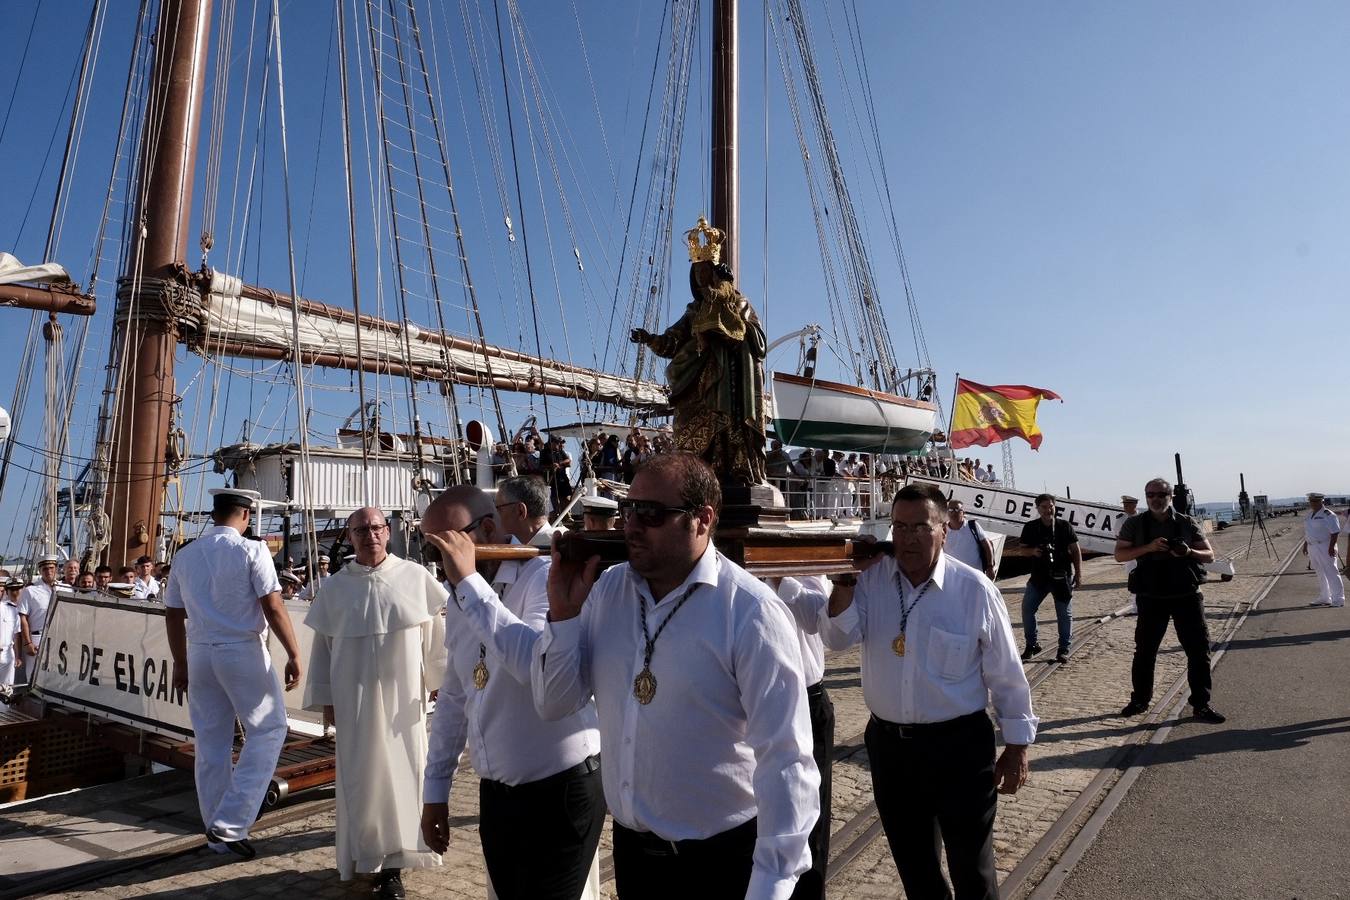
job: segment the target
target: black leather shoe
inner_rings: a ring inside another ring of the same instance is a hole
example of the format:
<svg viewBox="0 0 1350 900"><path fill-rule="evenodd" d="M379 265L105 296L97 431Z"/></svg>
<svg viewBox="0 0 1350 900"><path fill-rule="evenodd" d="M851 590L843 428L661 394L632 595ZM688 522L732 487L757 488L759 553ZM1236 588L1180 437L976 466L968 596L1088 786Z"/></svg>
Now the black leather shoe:
<svg viewBox="0 0 1350 900"><path fill-rule="evenodd" d="M1211 724L1221 724L1226 721L1226 717L1207 705L1202 707L1194 707L1193 716L1197 720Z"/></svg>
<svg viewBox="0 0 1350 900"><path fill-rule="evenodd" d="M1038 644L1033 644L1026 647L1021 656L1022 661L1029 661L1037 655L1043 652L1043 648Z"/></svg>
<svg viewBox="0 0 1350 900"><path fill-rule="evenodd" d="M1059 651L1056 657L1056 663L1061 666L1067 666L1069 663L1069 657L1067 651Z"/></svg>
<svg viewBox="0 0 1350 900"><path fill-rule="evenodd" d="M252 860L256 855L256 850L248 840L228 841L217 835L212 829L207 829L206 836L208 843L221 846L227 851L245 860Z"/></svg>
<svg viewBox="0 0 1350 900"><path fill-rule="evenodd" d="M1148 708L1147 704L1132 700L1121 710L1120 715L1126 717L1131 717L1146 712Z"/></svg>
<svg viewBox="0 0 1350 900"><path fill-rule="evenodd" d="M374 895L382 900L404 900L406 894L401 878L401 869L388 869L377 873L373 889Z"/></svg>

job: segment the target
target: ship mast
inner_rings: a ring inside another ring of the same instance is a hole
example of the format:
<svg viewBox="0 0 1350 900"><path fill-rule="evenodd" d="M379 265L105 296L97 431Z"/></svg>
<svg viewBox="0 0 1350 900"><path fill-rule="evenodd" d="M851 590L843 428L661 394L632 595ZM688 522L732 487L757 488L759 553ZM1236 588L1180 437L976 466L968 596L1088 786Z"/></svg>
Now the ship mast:
<svg viewBox="0 0 1350 900"><path fill-rule="evenodd" d="M712 13L713 25L712 49L713 61L711 143L711 223L726 234L720 259L735 272L739 247L738 80L738 47L737 0L714 0Z"/></svg>
<svg viewBox="0 0 1350 900"><path fill-rule="evenodd" d="M139 167L143 185L134 222L140 240L132 239L119 288L113 346L114 364L118 364L117 347L126 347L120 363L130 368L118 394L108 476L107 509L111 526L110 558L115 563L154 553L165 487L166 457L175 399L174 365L178 330L174 309L195 293L186 274L187 238L209 42L211 0L162 0L156 42L156 54Z"/></svg>

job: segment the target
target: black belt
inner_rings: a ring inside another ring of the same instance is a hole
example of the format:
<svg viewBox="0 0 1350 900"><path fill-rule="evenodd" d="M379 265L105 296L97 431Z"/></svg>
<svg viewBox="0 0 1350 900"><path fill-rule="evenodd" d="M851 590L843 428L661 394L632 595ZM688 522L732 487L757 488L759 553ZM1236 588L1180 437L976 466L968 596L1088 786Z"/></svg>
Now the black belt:
<svg viewBox="0 0 1350 900"><path fill-rule="evenodd" d="M584 776L598 772L601 766L600 756L596 754L588 757L581 762L571 767L541 779L516 785L510 785L503 782L486 779L481 779L481 784L484 788L502 791L508 791L547 785L576 777Z"/></svg>
<svg viewBox="0 0 1350 900"><path fill-rule="evenodd" d="M963 730L982 720L988 721L987 713L982 710L948 720L930 723L897 723L888 721L872 715L869 722L886 734L903 739L910 739L935 736Z"/></svg>
<svg viewBox="0 0 1350 900"><path fill-rule="evenodd" d="M746 841L748 832L752 842L757 833L757 818L753 817L747 821L726 831L701 839L670 840L662 838L653 832L630 829L615 821L614 825L615 829L621 829L629 834L640 852L650 855L661 856L678 855L691 852L715 850L723 845L738 846Z"/></svg>
<svg viewBox="0 0 1350 900"><path fill-rule="evenodd" d="M808 698L818 698L824 696L824 687L823 682L819 682L807 686L806 691Z"/></svg>

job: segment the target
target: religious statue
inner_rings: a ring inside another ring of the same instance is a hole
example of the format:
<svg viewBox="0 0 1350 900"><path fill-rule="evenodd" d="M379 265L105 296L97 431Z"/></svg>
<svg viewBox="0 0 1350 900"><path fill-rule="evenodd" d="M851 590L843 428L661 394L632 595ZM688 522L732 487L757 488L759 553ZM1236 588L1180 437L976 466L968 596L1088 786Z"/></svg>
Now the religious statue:
<svg viewBox="0 0 1350 900"><path fill-rule="evenodd" d="M667 373L677 449L699 455L711 465L724 485L752 486L765 483L765 423L763 362L767 344L762 325L747 299L736 289L731 269L719 260L724 233L701 219L687 235L691 263L690 282L692 300L679 320L658 336L639 328L632 331L630 340L647 345L657 356L669 359Z"/></svg>

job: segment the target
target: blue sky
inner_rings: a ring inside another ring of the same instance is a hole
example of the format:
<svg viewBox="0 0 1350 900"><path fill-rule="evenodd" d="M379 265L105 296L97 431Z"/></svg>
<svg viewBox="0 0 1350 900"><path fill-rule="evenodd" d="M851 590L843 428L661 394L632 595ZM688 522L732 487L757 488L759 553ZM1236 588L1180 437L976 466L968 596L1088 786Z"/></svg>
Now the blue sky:
<svg viewBox="0 0 1350 900"><path fill-rule="evenodd" d="M1274 496L1350 489L1337 471L1350 430L1339 410L1339 349L1330 337L1341 329L1350 256L1345 250L1350 204L1350 97L1344 89L1350 8L1338 3L931 4L858 1L867 58L895 207L927 338L949 408L952 378L1047 386L1066 400L1042 405L1043 448L1015 447L1018 486L1106 499L1138 488L1182 452L1188 481L1202 500L1232 499L1243 471L1250 491ZM661 3L522 2L531 49L573 145L563 191L553 190L545 159L520 155L545 353L587 363L630 306L625 283L616 312L614 272L634 170ZM775 59L763 84L761 5L745 2L742 16L743 166L741 287L766 315L770 337L822 318L823 292L814 227ZM0 247L31 261L41 256L63 129L43 179L36 182L77 54L88 3L12 0L0 38L0 103L13 104L0 145L7 185L0 193ZM295 1L282 8L292 184L306 294L346 306L348 269L330 3ZM443 77L452 166L490 339L533 350L533 332L521 314L473 87L459 37L446 37ZM809 5L834 127L864 221L901 365L914 361L902 296L848 94L837 76L835 44L847 55L846 7L834 1ZM82 279L100 210L121 95L133 9L113 3L59 257ZM283 373L242 363L222 380L212 432L191 448L198 453L240 438L248 410L265 440L295 434ZM262 223L250 229L245 275L279 289L287 286L274 109L269 109ZM706 208L706 73L700 56L689 106L674 224L684 229ZM328 432L354 408L346 375L325 377L312 427ZM90 397L99 389L106 337L92 338L81 385ZM233 71L237 79L249 68L241 37L252 5L240 1ZM230 190L226 184L213 264L225 267ZM428 27L455 34L461 6L438 6ZM18 348L0 370L0 405L10 405ZM182 355L182 381L198 390L213 375ZM74 453L87 454L91 407L77 412ZM1 310L7 334L23 335L27 314ZM560 195L581 223L575 242L562 223ZM683 266L677 256L670 302L683 304ZM6 517L22 518L21 499L11 487L4 502ZM513 82L519 142L527 147L519 86ZM34 43L21 78L18 69L31 21ZM14 243L35 182L38 189L22 238ZM509 424L531 411L522 399L507 410ZM576 273L573 242L585 251L586 274ZM190 399L184 408L200 426L205 408ZM575 411L554 401L553 419L575 419ZM251 117L243 144L245 165L254 146ZM970 452L999 464L998 446ZM240 143L232 128L227 170ZM398 391L385 388L398 417Z"/></svg>

